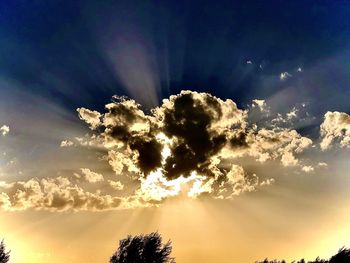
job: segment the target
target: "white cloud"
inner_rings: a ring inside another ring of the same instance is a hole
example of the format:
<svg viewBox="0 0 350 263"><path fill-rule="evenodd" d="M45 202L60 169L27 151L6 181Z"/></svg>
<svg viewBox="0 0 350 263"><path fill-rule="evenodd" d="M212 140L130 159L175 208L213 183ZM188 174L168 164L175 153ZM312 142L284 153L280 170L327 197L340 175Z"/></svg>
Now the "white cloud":
<svg viewBox="0 0 350 263"><path fill-rule="evenodd" d="M287 119L290 120L297 117L297 115L298 109L296 109L295 107L291 110L293 111L288 112L286 115Z"/></svg>
<svg viewBox="0 0 350 263"><path fill-rule="evenodd" d="M282 156L281 161L284 166L294 166L298 164L298 160L297 160L292 152L285 152Z"/></svg>
<svg viewBox="0 0 350 263"><path fill-rule="evenodd" d="M302 168L302 172L303 171L307 173L310 173L314 171L314 168L311 166L303 166Z"/></svg>
<svg viewBox="0 0 350 263"><path fill-rule="evenodd" d="M100 119L101 115L100 113L96 111L92 111L88 109L84 108L78 108L77 111L79 114L79 118L89 124L91 129L93 129L97 128L100 124Z"/></svg>
<svg viewBox="0 0 350 263"><path fill-rule="evenodd" d="M119 181L108 180L109 185L114 189L117 190L122 190L124 189L124 185Z"/></svg>
<svg viewBox="0 0 350 263"><path fill-rule="evenodd" d="M74 211L99 211L121 209L130 209L138 207L147 207L155 204L145 202L140 196L134 195L123 197L113 196L109 194L102 194L101 191L89 192L71 182L68 178L62 177L55 178L47 178L39 179L33 178L27 181L19 181L11 183L0 182L0 208L6 211L21 211L30 209L39 210L45 210L53 212Z"/></svg>
<svg viewBox="0 0 350 263"><path fill-rule="evenodd" d="M275 179L274 178L271 178L267 179L261 182L260 185L261 186L267 186L272 185L275 181Z"/></svg>
<svg viewBox="0 0 350 263"><path fill-rule="evenodd" d="M282 72L280 75L280 80L282 81L287 79L288 78L292 77L292 75L290 73L286 72Z"/></svg>
<svg viewBox="0 0 350 263"><path fill-rule="evenodd" d="M60 145L60 147L69 147L74 145L74 143L72 141L68 140L63 140Z"/></svg>
<svg viewBox="0 0 350 263"><path fill-rule="evenodd" d="M326 150L330 148L332 143L335 139L339 140L341 147L350 147L350 116L343 112L339 112L335 111L333 112L327 112L324 116L324 120L320 127L320 132L322 140L320 144L322 150Z"/></svg>
<svg viewBox="0 0 350 263"><path fill-rule="evenodd" d="M263 128L259 130L252 133L248 138L249 143L247 144L250 146L247 150L247 154L256 158L257 161L261 162L265 162L268 160L276 160L280 159L282 164L285 166L293 166L298 164L298 160L296 156L312 145L312 140L308 138L301 136L298 132L294 130L284 129L273 129L271 130Z"/></svg>
<svg viewBox="0 0 350 263"><path fill-rule="evenodd" d="M0 127L0 132L3 136L7 135L10 131L10 130L9 126L5 125L4 125Z"/></svg>
<svg viewBox="0 0 350 263"><path fill-rule="evenodd" d="M261 112L268 111L267 106L265 100L259 99L255 99L251 101L253 102L252 107L253 108L258 107Z"/></svg>
<svg viewBox="0 0 350 263"><path fill-rule="evenodd" d="M328 164L324 162L320 162L319 161L318 166L323 167L328 167Z"/></svg>
<svg viewBox="0 0 350 263"><path fill-rule="evenodd" d="M85 180L91 183L95 183L99 182L104 181L104 179L103 175L98 173L94 172L87 168L81 168L81 171L84 176Z"/></svg>

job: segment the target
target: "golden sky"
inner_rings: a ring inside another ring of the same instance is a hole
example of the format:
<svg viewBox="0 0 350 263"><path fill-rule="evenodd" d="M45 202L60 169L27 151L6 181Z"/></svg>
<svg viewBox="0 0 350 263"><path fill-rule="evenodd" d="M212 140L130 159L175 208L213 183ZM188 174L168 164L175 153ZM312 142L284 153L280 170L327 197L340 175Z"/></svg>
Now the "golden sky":
<svg viewBox="0 0 350 263"><path fill-rule="evenodd" d="M159 231L165 240L171 239L173 246L173 255L178 262L253 262L267 257L291 260L303 257L310 259L320 256L327 258L343 246L349 246L350 218L348 207L350 180L348 176L349 165L347 161L349 140L348 127L349 114L329 111L320 124L321 132L318 138L303 136L293 128L302 121L309 122L303 104L283 115L272 112L265 100L255 100L245 109L241 109L231 100L223 100L206 93L184 91L171 97L150 113L145 113L135 101L116 97L107 105L105 114L85 108L76 109L81 120L71 118L71 114L55 108L55 120L48 118L46 123L36 116L23 122L37 123L30 132L22 133L19 125L6 125L0 138L3 148L0 185L1 189L0 232L11 252L11 262L106 262L117 248L119 240L129 235ZM32 138L38 146L28 155L23 152L29 142L25 135ZM85 121L90 129L83 126Z"/></svg>
<svg viewBox="0 0 350 263"><path fill-rule="evenodd" d="M171 239L173 243L173 254L179 262L233 262L250 262L267 257L293 259L303 257L313 260L317 255L328 257L336 252L339 246L348 244L349 228L349 215L345 204L336 208L331 203L325 209L323 205L318 204L318 208L323 206L322 213L312 205L304 206L311 200L288 200L296 198L276 196L272 202L271 197L257 198L241 198L235 202L207 202L178 200L159 208L140 209L136 211L121 211L90 213L86 212L55 214L44 212L22 212L18 214L1 213L1 229L7 244L11 249L12 262L76 262L107 262L113 251L117 248L118 240L123 238L130 234L146 233L157 230L161 233L164 239Z"/></svg>

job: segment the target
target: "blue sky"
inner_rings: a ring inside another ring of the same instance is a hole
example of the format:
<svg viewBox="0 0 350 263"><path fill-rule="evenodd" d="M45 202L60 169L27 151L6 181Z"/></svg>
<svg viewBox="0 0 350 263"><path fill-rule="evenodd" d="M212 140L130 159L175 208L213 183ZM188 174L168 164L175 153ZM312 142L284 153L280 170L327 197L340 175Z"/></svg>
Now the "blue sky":
<svg viewBox="0 0 350 263"><path fill-rule="evenodd" d="M118 75L110 58L115 55L115 60L124 60L128 63L142 64L137 68L123 70L123 74L137 75L135 85L140 86L145 82L148 74L152 73L158 101L183 89L203 91L225 98L232 98L242 105L257 97L268 98L287 87L297 95L292 103L313 100L312 109L318 114L330 109L349 110L344 94L348 95L349 78L347 72L349 68L348 53L350 33L350 4L334 1L321 1L305 3L305 1L110 1L2 1L0 15L0 39L1 43L0 58L0 70L2 78L14 79L26 90L52 99L70 109L83 105L101 108L113 94L133 96ZM286 82L278 81L281 72L289 72L293 77ZM144 63L135 58L128 57L137 48ZM151 105L157 103L146 98L139 98L140 103ZM118 51L122 50L126 55L120 59ZM301 75L295 73L299 67L303 70Z"/></svg>

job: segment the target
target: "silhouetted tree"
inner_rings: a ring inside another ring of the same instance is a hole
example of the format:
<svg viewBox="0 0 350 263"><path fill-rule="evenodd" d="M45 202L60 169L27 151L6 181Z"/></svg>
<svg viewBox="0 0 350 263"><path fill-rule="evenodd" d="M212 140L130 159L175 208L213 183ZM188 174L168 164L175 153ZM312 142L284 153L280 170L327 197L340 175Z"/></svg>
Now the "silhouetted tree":
<svg viewBox="0 0 350 263"><path fill-rule="evenodd" d="M154 232L147 235L129 236L125 239L121 240L117 251L113 255L110 259L110 263L175 263L174 258L170 257L171 251L172 251L171 240L164 244L162 244L162 239L159 233Z"/></svg>
<svg viewBox="0 0 350 263"><path fill-rule="evenodd" d="M328 263L328 260L321 259L318 257L313 261L308 261L308 263ZM305 261L304 261L301 263L305 263Z"/></svg>
<svg viewBox="0 0 350 263"><path fill-rule="evenodd" d="M267 258L263 260L264 261L258 262L257 261L254 263L286 263L285 260L283 260L279 261L275 259L276 260L268 260Z"/></svg>
<svg viewBox="0 0 350 263"><path fill-rule="evenodd" d="M340 249L337 254L333 256L328 260L321 259L318 257L313 261L308 261L308 263L350 263L350 250L344 247ZM270 261L268 259L264 259L266 260L259 262L255 262L258 263L285 263L285 260L279 261L276 260ZM298 263L305 263L305 261L306 260L302 259L298 261L296 262ZM292 261L292 263L295 263L295 261Z"/></svg>
<svg viewBox="0 0 350 263"><path fill-rule="evenodd" d="M338 252L338 253L330 258L329 263L349 263L350 261L350 249L343 247Z"/></svg>
<svg viewBox="0 0 350 263"><path fill-rule="evenodd" d="M6 252L6 248L4 243L5 242L1 241L0 246L0 263L7 263L9 260L9 256L10 258L9 252Z"/></svg>

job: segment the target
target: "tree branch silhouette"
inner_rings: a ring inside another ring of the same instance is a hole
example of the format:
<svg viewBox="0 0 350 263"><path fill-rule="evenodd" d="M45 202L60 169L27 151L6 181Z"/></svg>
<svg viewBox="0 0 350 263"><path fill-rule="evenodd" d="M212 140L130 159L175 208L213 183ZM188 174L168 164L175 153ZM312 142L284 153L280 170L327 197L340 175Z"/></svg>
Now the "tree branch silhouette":
<svg viewBox="0 0 350 263"><path fill-rule="evenodd" d="M171 240L164 244L162 244L162 238L158 232L154 232L147 235L130 236L120 241L118 250L114 253L110 259L110 263L175 263L174 258L170 257L171 251L172 251Z"/></svg>

